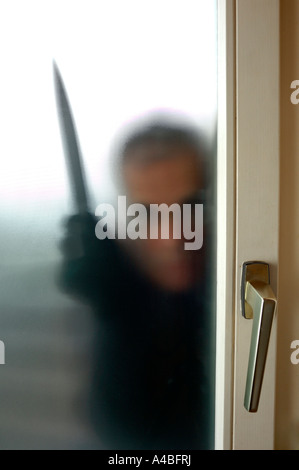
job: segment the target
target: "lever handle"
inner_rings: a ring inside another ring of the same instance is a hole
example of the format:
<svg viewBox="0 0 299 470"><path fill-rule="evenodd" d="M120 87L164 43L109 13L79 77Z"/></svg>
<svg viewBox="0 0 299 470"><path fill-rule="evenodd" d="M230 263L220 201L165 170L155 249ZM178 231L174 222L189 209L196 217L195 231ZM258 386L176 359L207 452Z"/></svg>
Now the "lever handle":
<svg viewBox="0 0 299 470"><path fill-rule="evenodd" d="M247 319L253 319L252 331L250 349L245 392L244 403L245 408L250 412L256 412L258 408L269 342L272 324L277 302L275 295L270 286L269 264L262 262L247 262L243 264L241 293L242 311L243 316Z"/></svg>

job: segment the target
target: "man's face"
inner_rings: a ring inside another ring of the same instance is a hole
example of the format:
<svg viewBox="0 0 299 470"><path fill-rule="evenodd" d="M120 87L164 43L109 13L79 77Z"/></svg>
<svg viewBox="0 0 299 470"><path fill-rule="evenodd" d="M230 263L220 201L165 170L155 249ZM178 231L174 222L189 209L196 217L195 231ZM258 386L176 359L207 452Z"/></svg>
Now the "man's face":
<svg viewBox="0 0 299 470"><path fill-rule="evenodd" d="M124 167L124 179L127 190L128 203L140 203L147 207L151 204L165 204L169 206L174 203L182 205L193 201L199 189L203 189L203 172L195 152L187 146L177 146L153 143L137 147L131 150ZM184 245L186 241L182 236L179 240L173 237L172 224L172 218L169 217L169 239L162 239L160 230L158 239L152 239L129 241L131 245L131 251L139 267L154 284L165 290L177 292L188 290L195 284L199 273L198 265L201 261L202 256L201 251L184 250ZM153 153L160 157L156 161L150 158Z"/></svg>

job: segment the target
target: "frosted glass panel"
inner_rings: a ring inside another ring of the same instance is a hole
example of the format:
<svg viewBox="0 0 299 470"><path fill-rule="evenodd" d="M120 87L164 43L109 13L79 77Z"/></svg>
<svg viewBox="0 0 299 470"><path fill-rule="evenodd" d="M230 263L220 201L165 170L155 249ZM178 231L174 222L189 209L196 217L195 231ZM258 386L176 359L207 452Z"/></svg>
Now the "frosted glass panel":
<svg viewBox="0 0 299 470"><path fill-rule="evenodd" d="M214 314L213 296L215 227L214 186L215 162L214 147L217 104L216 82L216 2L208 0L178 0L42 1L11 1L0 4L1 81L0 94L0 311L0 342L6 358L0 357L0 449L167 448L213 448ZM127 196L127 203L154 203L203 204L203 246L198 252L202 269L201 280L191 290L189 261L195 250L172 256L171 246L107 239L103 245L95 233L96 209L100 203L116 204L119 195ZM86 219L78 219L61 139L53 75L53 60L59 67L70 101L80 144L90 200L90 213ZM148 137L136 144L133 134L147 130L150 125L162 128L167 140L150 140L175 157L150 160L143 166L136 155ZM68 237L85 237L83 252L73 250ZM199 179L194 177L198 170L192 158L197 152L204 158ZM127 163L119 156L130 139ZM98 271L101 263L116 269ZM208 287L204 295L201 289L203 276ZM197 201L188 201L190 187ZM133 283L132 270L143 288ZM178 137L183 128L191 132ZM186 191L175 193L185 183ZM181 346L187 356L179 356Z"/></svg>

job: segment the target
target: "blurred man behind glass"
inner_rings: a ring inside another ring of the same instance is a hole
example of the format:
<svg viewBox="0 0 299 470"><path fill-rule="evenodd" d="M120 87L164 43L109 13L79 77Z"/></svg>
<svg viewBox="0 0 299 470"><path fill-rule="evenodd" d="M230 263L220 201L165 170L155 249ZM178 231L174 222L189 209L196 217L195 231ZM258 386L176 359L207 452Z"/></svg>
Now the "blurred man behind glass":
<svg viewBox="0 0 299 470"><path fill-rule="evenodd" d="M96 219L91 214L69 217L62 246L64 257L60 281L64 290L91 305L95 313L95 337L94 370L91 395L91 413L93 422L105 449L205 449L213 447L212 431L210 350L211 346L210 315L210 262L207 247L209 243L209 228L204 225L203 249L186 251L184 236L174 237L171 216L169 238L124 239L110 239L98 240L95 234ZM202 138L199 133L188 127L155 120L133 129L118 145L117 171L120 176L120 194L126 195L128 204L139 203L149 209L151 204L180 204L190 204L194 213L195 204L204 204L205 218L205 202L203 198L207 184L206 167L207 152ZM163 228L160 218L159 235Z"/></svg>

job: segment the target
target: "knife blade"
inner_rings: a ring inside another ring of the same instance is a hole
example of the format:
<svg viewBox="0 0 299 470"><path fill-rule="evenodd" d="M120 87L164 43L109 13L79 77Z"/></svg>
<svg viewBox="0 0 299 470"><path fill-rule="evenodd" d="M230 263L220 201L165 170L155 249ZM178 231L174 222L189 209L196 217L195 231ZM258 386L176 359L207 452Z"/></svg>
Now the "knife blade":
<svg viewBox="0 0 299 470"><path fill-rule="evenodd" d="M84 214L89 211L89 200L87 192L86 178L84 172L80 147L74 119L64 83L57 64L53 60L53 65L56 100L60 131L61 135L64 153L68 172L70 185L73 196L76 211L80 214Z"/></svg>

